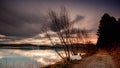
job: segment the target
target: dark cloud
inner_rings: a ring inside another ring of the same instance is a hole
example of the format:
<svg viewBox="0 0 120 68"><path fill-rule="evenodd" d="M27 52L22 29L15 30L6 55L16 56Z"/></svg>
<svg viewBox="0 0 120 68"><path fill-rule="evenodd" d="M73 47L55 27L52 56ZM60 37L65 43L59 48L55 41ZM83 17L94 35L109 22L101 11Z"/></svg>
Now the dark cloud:
<svg viewBox="0 0 120 68"><path fill-rule="evenodd" d="M70 21L73 23L80 22L78 21L85 20L80 23L84 23L80 25L77 25L82 28L85 27L87 27L89 29L95 30L97 29L93 27L97 27L100 17L104 12L108 12L113 15L118 17L119 18L120 14L119 16L120 8L119 10L120 2L119 0L85 0L0 0L0 34L8 36L16 36L16 38L2 38L3 41L3 39L7 41L13 40L11 41L22 39L17 37L21 37L25 38L28 37L32 37L40 33L41 33L42 26L47 23L47 27L48 25L48 17L43 14L47 14L47 10L50 8L55 9L55 11L59 10L60 6L62 5L66 6L66 9L68 6L68 10L74 15L77 15L73 21ZM84 16L80 16L81 13ZM38 38L42 38L40 37L35 37ZM70 33L74 33L76 32L72 32Z"/></svg>
<svg viewBox="0 0 120 68"><path fill-rule="evenodd" d="M41 14L39 16L31 14L27 14L18 12L16 12L12 10L7 7L3 6L5 5L0 5L0 34L6 35L9 36L13 36L28 37L33 36L40 33L41 26L45 23L47 23L47 19L49 19Z"/></svg>
<svg viewBox="0 0 120 68"><path fill-rule="evenodd" d="M69 29L69 34L75 34L84 32L91 33L94 31L92 30L82 29L74 28L70 30ZM61 33L66 34L67 31L64 31Z"/></svg>
<svg viewBox="0 0 120 68"><path fill-rule="evenodd" d="M78 22L83 19L84 19L84 16L77 15L76 18L71 22L74 23Z"/></svg>

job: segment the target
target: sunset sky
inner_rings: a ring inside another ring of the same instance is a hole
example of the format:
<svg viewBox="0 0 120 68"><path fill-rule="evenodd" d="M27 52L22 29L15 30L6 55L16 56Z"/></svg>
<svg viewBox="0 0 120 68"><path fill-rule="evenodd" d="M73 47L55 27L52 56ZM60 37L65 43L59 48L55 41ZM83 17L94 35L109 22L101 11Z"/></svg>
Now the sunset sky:
<svg viewBox="0 0 120 68"><path fill-rule="evenodd" d="M81 29L85 29L90 30L92 34L92 38L91 39L95 41L96 39L96 34L95 36L98 26L99 22L101 18L101 17L104 13L108 13L112 16L116 17L117 19L120 18L120 1L118 0L0 0L0 44L19 44L24 43L41 44L49 44L50 42L45 38L44 33L43 34L40 30L43 25L43 24L47 23L45 24L49 23L48 18L49 20L48 14L48 10L51 9L57 11L55 12L59 12L61 7L65 6L69 14L70 21L74 21L75 23L75 27L79 27ZM55 38L54 36L54 40L58 40Z"/></svg>

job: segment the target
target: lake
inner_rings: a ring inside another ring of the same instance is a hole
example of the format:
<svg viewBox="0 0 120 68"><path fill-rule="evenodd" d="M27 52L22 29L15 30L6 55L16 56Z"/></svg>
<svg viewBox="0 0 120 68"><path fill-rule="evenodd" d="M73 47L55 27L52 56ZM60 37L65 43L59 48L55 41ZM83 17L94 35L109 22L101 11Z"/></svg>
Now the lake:
<svg viewBox="0 0 120 68"><path fill-rule="evenodd" d="M39 49L34 50L30 50L20 49L0 49L0 68L39 68L46 65L53 64L56 62L62 60L60 58L54 50L50 49L43 49L37 50Z"/></svg>

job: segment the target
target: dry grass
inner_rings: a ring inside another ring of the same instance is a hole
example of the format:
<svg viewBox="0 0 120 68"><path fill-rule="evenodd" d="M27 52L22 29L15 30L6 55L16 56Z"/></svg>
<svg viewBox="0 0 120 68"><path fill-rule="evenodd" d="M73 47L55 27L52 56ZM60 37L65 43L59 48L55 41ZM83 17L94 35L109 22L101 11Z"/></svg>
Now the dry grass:
<svg viewBox="0 0 120 68"><path fill-rule="evenodd" d="M63 61L55 63L56 64L50 65L49 65L41 68L71 68L73 66L71 65L77 64L81 61L75 60L70 60L72 61L63 62Z"/></svg>
<svg viewBox="0 0 120 68"><path fill-rule="evenodd" d="M111 55L114 61L116 67L119 68L120 68L120 44L110 44L114 47L108 47L104 49L107 50L110 55Z"/></svg>
<svg viewBox="0 0 120 68"><path fill-rule="evenodd" d="M52 65L49 65L42 68L72 68L72 66L77 64L81 63L82 60L78 61L80 60L70 60L72 61L68 61L64 62L65 61L58 62ZM80 49L82 50L87 54L83 55L82 56L83 60L84 58L92 55L96 53L97 51L97 49L95 45L91 44L88 45L84 48Z"/></svg>
<svg viewBox="0 0 120 68"><path fill-rule="evenodd" d="M83 59L80 63L73 66L72 68L115 68L114 64L112 60L112 58L108 53L107 51L103 50L101 50L99 49L96 54L95 54L91 56L89 56Z"/></svg>

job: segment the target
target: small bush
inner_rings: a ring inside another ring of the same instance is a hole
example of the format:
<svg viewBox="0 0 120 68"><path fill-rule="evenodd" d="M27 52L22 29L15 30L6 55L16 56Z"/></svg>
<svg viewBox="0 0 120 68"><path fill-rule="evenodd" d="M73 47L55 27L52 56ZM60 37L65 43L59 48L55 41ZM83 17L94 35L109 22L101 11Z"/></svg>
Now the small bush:
<svg viewBox="0 0 120 68"><path fill-rule="evenodd" d="M86 49L86 56L88 56L92 55L96 53L98 49L97 49L96 45L90 44L86 46L88 47L84 48Z"/></svg>

